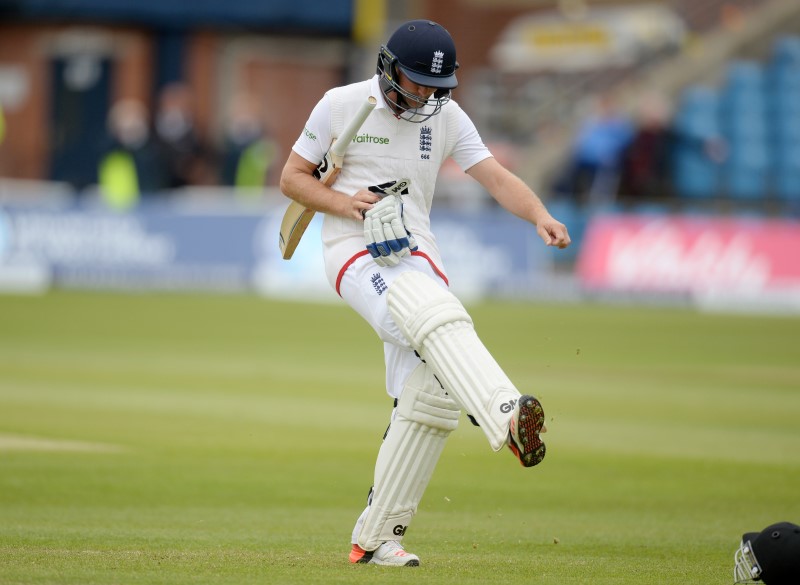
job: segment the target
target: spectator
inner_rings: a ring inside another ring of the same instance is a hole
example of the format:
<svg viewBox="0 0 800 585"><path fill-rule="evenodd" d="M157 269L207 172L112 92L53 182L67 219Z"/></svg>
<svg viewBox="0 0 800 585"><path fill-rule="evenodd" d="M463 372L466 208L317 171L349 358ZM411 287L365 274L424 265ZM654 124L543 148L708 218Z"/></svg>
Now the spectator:
<svg viewBox="0 0 800 585"><path fill-rule="evenodd" d="M631 202L659 199L672 195L671 177L671 158L675 143L674 133L671 126L671 115L670 106L666 98L658 93L648 92L642 96L638 104L636 119L636 128L632 139L622 153L621 173L618 194L620 199Z"/></svg>
<svg viewBox="0 0 800 585"><path fill-rule="evenodd" d="M226 126L221 178L222 184L235 187L240 191L259 192L270 179L270 171L274 170L273 166L278 154L277 144L266 131L256 100L253 96L241 94L233 99Z"/></svg>
<svg viewBox="0 0 800 585"><path fill-rule="evenodd" d="M109 112L107 123L108 135L108 144L98 164L98 181L102 197L109 206L115 209L122 210L135 206L143 193L154 193L162 188L163 180L159 170L157 152L151 138L149 112L144 104L135 100L121 100L114 105Z"/></svg>
<svg viewBox="0 0 800 585"><path fill-rule="evenodd" d="M630 119L618 112L614 102L610 95L604 94L596 98L593 105L594 112L585 119L578 131L573 146L571 158L563 176L558 182L555 189L557 193L574 198L577 202L591 205L608 203L614 200L619 179L622 153L629 143L633 134L633 125Z"/></svg>
<svg viewBox="0 0 800 585"><path fill-rule="evenodd" d="M193 185L206 185L215 183L213 157L211 151L201 140L195 125L194 102L189 88L185 84L176 82L163 88L159 96L155 124L156 137L159 149L159 154L165 173L166 187L172 189Z"/></svg>

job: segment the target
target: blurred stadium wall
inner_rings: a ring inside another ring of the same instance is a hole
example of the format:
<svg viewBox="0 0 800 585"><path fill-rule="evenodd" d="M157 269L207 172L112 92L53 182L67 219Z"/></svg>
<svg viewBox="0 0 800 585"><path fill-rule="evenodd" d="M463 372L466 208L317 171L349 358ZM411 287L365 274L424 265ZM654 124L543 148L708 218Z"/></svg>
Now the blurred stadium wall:
<svg viewBox="0 0 800 585"><path fill-rule="evenodd" d="M756 197L734 198L722 189L701 198L686 198L670 190L632 204L611 200L598 207L552 197L552 181L569 158L571 144L594 96L614 95L622 111L633 115L643 95L656 90L677 107L685 90L698 83L720 88L732 63L745 59L766 64L778 39L800 34L800 5L794 0L663 0L659 2L599 0L361 0L209 1L193 5L142 0L71 0L0 0L0 98L5 128L0 146L0 276L5 288L62 286L141 287L263 291L273 295L306 291L314 299L329 295L317 278L311 235L303 259L286 263L269 261L276 218L286 203L276 191L277 172L267 173L264 188L246 197L221 183L219 172L207 172L179 190L144 193L138 206L121 213L105 206L96 182L110 110L122 100L136 100L155 113L161 90L177 81L191 90L198 135L213 154L208 166L220 165L228 118L240 95L257 97L259 120L277 146L274 165L278 170L317 99L331 86L362 78L373 72L376 47L401 20L424 17L443 23L458 41L461 85L454 96L473 118L496 156L530 183L570 227L576 243L567 253L539 252L514 219L499 215L485 193L446 166L436 192L442 242L454 251L448 260L455 285L474 295L567 299L607 296L630 301L643 296L675 303L698 297L691 287L649 288L640 279L634 288L586 282L584 237L599 237L608 214L654 217L670 221L684 244L670 257L688 262L696 244L683 218L700 214L711 219L709 233L725 240L730 218L759 223L765 231L778 219L791 244L799 212L795 199L778 200L766 189ZM481 263L464 262L457 253L460 248L480 253ZM760 305L786 308L783 292ZM760 293L749 290L745 306L759 305ZM793 276L779 286L792 292ZM679 264L672 274L692 273Z"/></svg>

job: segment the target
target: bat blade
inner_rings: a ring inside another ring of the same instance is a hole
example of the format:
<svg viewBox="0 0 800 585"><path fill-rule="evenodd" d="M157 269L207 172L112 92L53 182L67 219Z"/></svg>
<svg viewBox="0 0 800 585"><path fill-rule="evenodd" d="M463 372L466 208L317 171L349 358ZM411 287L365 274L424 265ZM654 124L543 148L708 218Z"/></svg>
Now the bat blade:
<svg viewBox="0 0 800 585"><path fill-rule="evenodd" d="M279 244L283 259L290 259L299 243L301 238L314 216L315 212L294 201L292 201L284 214L280 227Z"/></svg>
<svg viewBox="0 0 800 585"><path fill-rule="evenodd" d="M377 103L376 97L369 96L353 118L344 129L338 139L334 141L331 147L315 171L314 176L321 182L327 186L332 185L342 168L345 151ZM279 238L279 246L283 259L290 259L316 212L292 200L284 214L281 224Z"/></svg>

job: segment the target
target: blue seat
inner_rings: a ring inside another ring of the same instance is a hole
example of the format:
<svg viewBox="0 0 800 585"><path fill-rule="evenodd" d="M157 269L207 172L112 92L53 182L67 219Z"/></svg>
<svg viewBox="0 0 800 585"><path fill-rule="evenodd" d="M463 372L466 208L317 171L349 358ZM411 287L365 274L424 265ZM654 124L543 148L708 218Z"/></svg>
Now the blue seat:
<svg viewBox="0 0 800 585"><path fill-rule="evenodd" d="M767 111L769 116L789 117L796 116L800 116L800 83L796 89L787 88L781 89L776 89L767 95Z"/></svg>
<svg viewBox="0 0 800 585"><path fill-rule="evenodd" d="M794 144L800 144L800 110L796 115L784 116L775 116L772 123L770 134L771 141L776 149L788 147Z"/></svg>
<svg viewBox="0 0 800 585"><path fill-rule="evenodd" d="M724 192L730 197L736 199L761 199L767 197L770 189L770 160L768 148L763 144L754 142L749 144L733 145L722 171L722 180Z"/></svg>
<svg viewBox="0 0 800 585"><path fill-rule="evenodd" d="M721 94L719 104L719 113L723 121L732 118L743 117L741 116L751 117L755 116L763 118L767 114L769 102L766 95L762 92L755 92L748 90L733 90Z"/></svg>
<svg viewBox="0 0 800 585"><path fill-rule="evenodd" d="M774 185L773 187L776 197L785 200L789 200L800 201L800 168L783 168L776 172L774 176Z"/></svg>
<svg viewBox="0 0 800 585"><path fill-rule="evenodd" d="M773 165L772 154L766 139L733 139L728 144L728 155L722 170L724 190L729 197L739 199L754 199L763 198L768 195L770 187L769 182L771 169Z"/></svg>
<svg viewBox="0 0 800 585"><path fill-rule="evenodd" d="M733 61L727 66L723 87L723 91L730 91L753 90L759 92L763 91L764 85L764 67L760 62L745 60Z"/></svg>
<svg viewBox="0 0 800 585"><path fill-rule="evenodd" d="M680 147L679 145L674 154L673 161L673 180L676 192L683 197L691 199L711 198L716 196L719 192L719 166L706 156L701 149Z"/></svg>
<svg viewBox="0 0 800 585"><path fill-rule="evenodd" d="M781 199L800 201L800 140L774 151L773 190L776 196Z"/></svg>
<svg viewBox="0 0 800 585"><path fill-rule="evenodd" d="M771 133L771 127L770 119L763 110L754 109L756 110L745 110L740 112L732 111L728 111L721 115L720 125L723 136L729 140L764 140L768 139Z"/></svg>
<svg viewBox="0 0 800 585"><path fill-rule="evenodd" d="M765 88L766 95L770 95L774 92L787 91L797 92L800 88L800 65L782 66L773 65L769 69L767 75L767 82Z"/></svg>
<svg viewBox="0 0 800 585"><path fill-rule="evenodd" d="M728 139L764 139L768 134L767 96L765 90L763 69L760 65L753 62L735 62L729 66L726 81L720 93L720 124L723 132Z"/></svg>
<svg viewBox="0 0 800 585"><path fill-rule="evenodd" d="M800 202L800 35L790 35L775 40L772 53L765 63L740 59L729 63L719 90L696 84L685 89L678 101L673 119L676 141L673 159L673 179L677 194L695 200L722 194L733 199L759 200L771 195ZM711 159L706 151L707 141L723 137L727 145L727 156L722 165Z"/></svg>
<svg viewBox="0 0 800 585"><path fill-rule="evenodd" d="M785 66L793 66L800 67L800 36L796 35L785 35L774 40L772 47L772 52L770 58L770 65Z"/></svg>
<svg viewBox="0 0 800 585"><path fill-rule="evenodd" d="M678 134L685 137L691 137L697 139L707 139L721 135L719 120L719 98L717 92L704 86L691 86L681 93L673 120L673 127Z"/></svg>
<svg viewBox="0 0 800 585"><path fill-rule="evenodd" d="M722 136L720 125L719 96L717 91L705 86L693 85L686 88L680 95L673 120L675 139L672 164L672 176L675 189L679 196L691 199L709 198L714 197L719 193L719 165L708 156L707 145L710 140L719 140Z"/></svg>
<svg viewBox="0 0 800 585"><path fill-rule="evenodd" d="M788 92L796 101L800 94L800 36L785 36L777 39L773 44L772 54L766 66L766 90L771 102L777 93Z"/></svg>

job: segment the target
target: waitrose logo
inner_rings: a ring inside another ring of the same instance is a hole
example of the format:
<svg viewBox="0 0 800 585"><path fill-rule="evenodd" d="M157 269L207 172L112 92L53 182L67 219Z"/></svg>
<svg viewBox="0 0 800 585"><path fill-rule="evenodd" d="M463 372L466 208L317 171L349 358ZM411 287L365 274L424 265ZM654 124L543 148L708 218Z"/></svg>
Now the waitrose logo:
<svg viewBox="0 0 800 585"><path fill-rule="evenodd" d="M388 137L373 136L367 133L363 133L353 138L353 142L360 143L383 144L389 144L390 140Z"/></svg>

